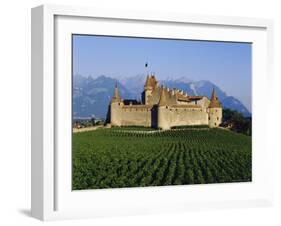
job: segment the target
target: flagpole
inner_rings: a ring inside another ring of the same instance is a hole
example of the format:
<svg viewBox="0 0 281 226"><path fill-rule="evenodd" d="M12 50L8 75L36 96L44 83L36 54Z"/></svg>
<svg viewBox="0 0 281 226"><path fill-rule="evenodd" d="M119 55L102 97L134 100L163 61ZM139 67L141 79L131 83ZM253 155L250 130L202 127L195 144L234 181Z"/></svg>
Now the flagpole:
<svg viewBox="0 0 281 226"><path fill-rule="evenodd" d="M148 61L147 63L146 61L145 66L147 74L148 76L149 74L148 65Z"/></svg>

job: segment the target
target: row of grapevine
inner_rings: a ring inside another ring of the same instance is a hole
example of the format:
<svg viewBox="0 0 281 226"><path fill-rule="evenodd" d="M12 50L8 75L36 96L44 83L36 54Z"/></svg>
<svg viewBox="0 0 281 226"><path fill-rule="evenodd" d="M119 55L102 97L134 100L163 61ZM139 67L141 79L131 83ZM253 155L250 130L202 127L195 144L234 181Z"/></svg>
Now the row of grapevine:
<svg viewBox="0 0 281 226"><path fill-rule="evenodd" d="M99 130L73 134L73 189L119 188L126 187L153 186L216 183L244 181L251 181L252 158L251 151L251 138L240 134L219 129L177 130L166 131L151 133L137 133L124 131L120 131L116 129L101 129Z"/></svg>

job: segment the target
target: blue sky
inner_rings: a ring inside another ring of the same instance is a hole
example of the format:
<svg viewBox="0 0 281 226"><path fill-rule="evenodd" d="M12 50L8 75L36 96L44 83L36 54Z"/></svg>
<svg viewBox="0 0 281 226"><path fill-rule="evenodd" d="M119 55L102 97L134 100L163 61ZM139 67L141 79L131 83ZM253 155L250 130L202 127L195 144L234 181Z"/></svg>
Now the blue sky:
<svg viewBox="0 0 281 226"><path fill-rule="evenodd" d="M194 81L207 80L213 82L228 94L237 98L251 111L251 44L247 43L215 42L203 41L181 40L134 38L80 35L73 35L73 73L85 76L90 76L97 77L101 75L105 75L115 78L135 76L141 74L145 74L149 71L154 72L158 80L169 78L185 77ZM147 61L149 65L148 70L144 66Z"/></svg>

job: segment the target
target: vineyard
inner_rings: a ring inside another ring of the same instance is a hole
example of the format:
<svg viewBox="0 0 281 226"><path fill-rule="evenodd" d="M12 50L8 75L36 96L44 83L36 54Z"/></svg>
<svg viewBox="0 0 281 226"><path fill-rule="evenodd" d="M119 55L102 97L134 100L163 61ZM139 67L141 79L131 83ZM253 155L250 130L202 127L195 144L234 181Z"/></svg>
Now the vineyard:
<svg viewBox="0 0 281 226"><path fill-rule="evenodd" d="M125 131L110 129L98 129L98 130L73 134L73 190L84 189L113 188L170 185L197 184L251 181L251 170L252 166L251 153L251 137L221 129L194 130L191 129L162 131L153 133L134 133L124 130Z"/></svg>

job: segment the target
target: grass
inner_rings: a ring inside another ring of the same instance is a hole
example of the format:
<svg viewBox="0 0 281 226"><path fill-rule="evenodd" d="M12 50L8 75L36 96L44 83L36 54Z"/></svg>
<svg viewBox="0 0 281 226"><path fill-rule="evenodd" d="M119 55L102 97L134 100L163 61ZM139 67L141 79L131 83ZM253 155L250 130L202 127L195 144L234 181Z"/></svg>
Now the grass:
<svg viewBox="0 0 281 226"><path fill-rule="evenodd" d="M117 127L119 126L115 126L110 129L114 130L127 131L155 131L156 129L150 127L134 126L123 126Z"/></svg>
<svg viewBox="0 0 281 226"><path fill-rule="evenodd" d="M196 184L238 182L251 181L252 176L251 173L252 166L251 153L251 137L236 133L220 129L198 130L170 130L159 133L124 133L116 131L117 127L110 129L103 129L92 131L73 134L73 190L88 189L154 186Z"/></svg>

